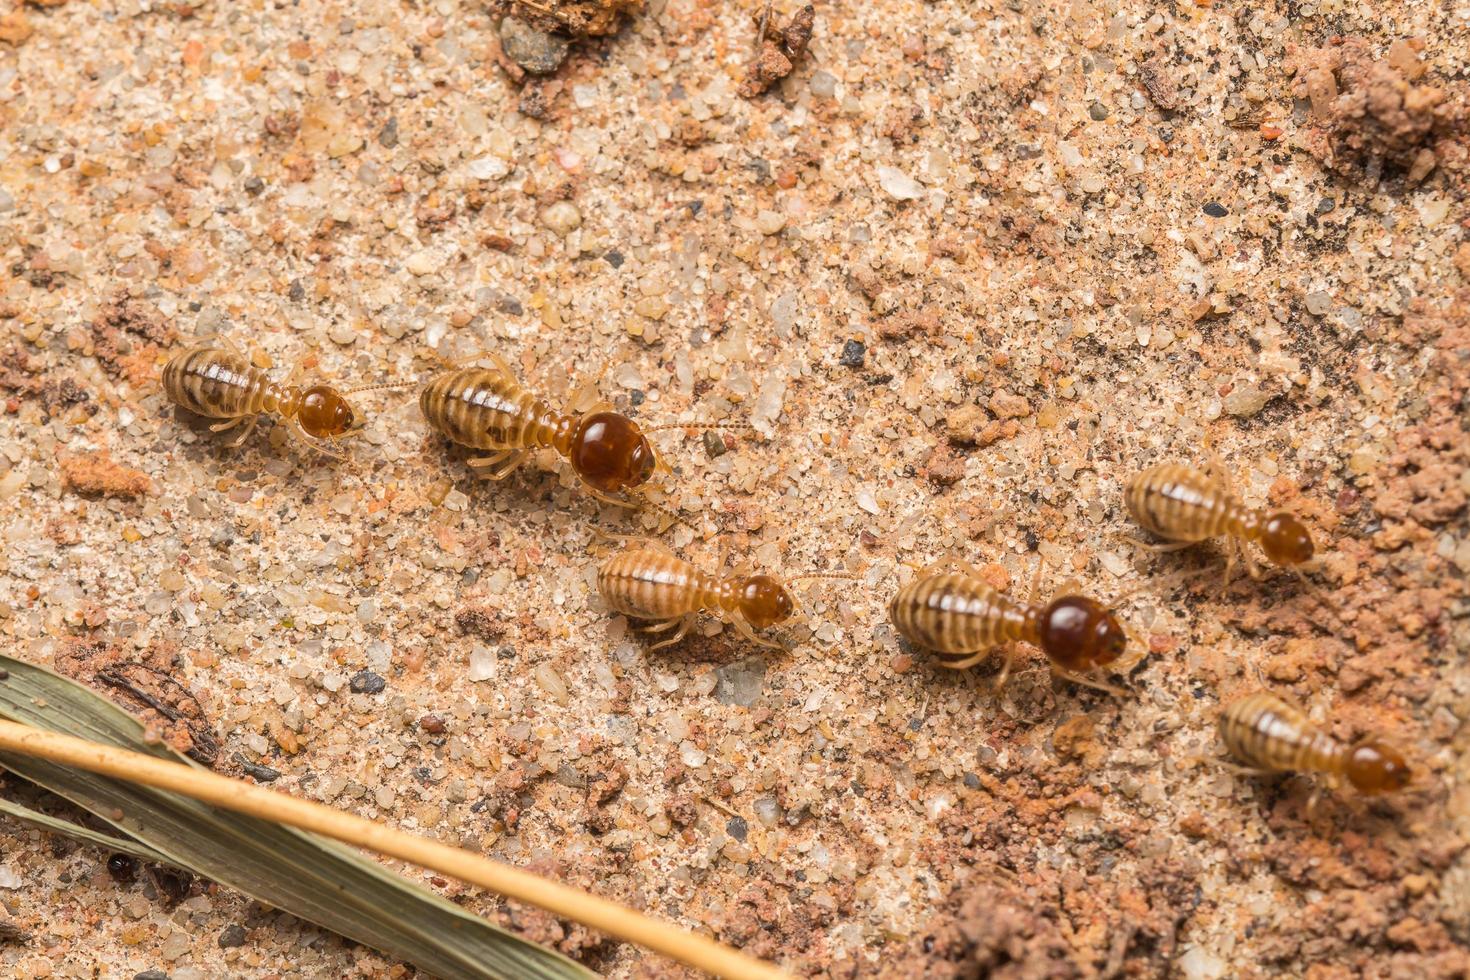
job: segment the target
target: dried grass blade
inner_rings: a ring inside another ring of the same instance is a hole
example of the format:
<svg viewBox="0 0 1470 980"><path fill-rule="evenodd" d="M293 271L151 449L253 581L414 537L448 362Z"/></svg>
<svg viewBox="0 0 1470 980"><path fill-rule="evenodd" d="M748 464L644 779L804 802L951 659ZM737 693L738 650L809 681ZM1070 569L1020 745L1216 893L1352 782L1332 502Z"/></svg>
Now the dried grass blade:
<svg viewBox="0 0 1470 980"><path fill-rule="evenodd" d="M182 867L448 980L583 980L596 975L564 957L495 926L337 843L263 820L232 814L185 797L6 752L0 755L0 765L72 801ZM42 668L0 654L0 667L9 673L0 682L0 717L189 765L195 764L143 738L143 727L129 714L82 686Z"/></svg>

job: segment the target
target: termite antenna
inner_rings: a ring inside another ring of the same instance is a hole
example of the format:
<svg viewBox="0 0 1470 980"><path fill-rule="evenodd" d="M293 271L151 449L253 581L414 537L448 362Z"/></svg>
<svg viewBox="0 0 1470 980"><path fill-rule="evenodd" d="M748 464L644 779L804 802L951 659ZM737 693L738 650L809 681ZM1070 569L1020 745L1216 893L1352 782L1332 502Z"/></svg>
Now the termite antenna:
<svg viewBox="0 0 1470 980"><path fill-rule="evenodd" d="M675 429L698 430L725 430L748 431L754 430L754 426L747 422L690 422L686 423L671 423L641 428L645 434L653 432Z"/></svg>
<svg viewBox="0 0 1470 980"><path fill-rule="evenodd" d="M849 573L827 572L818 572L799 575L787 579L788 584L804 580L821 579L832 579L853 581L857 581L861 579L861 575Z"/></svg>
<svg viewBox="0 0 1470 980"><path fill-rule="evenodd" d="M388 382L363 385L351 388L342 393L345 395L351 395L371 391L396 389L415 386L420 382L415 381L402 381L398 382Z"/></svg>

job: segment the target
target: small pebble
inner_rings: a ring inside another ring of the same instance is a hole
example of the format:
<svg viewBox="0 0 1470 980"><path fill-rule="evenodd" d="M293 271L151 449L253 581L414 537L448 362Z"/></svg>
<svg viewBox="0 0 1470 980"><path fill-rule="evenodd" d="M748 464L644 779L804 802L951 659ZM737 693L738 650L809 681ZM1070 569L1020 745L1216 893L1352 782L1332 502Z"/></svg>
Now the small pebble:
<svg viewBox="0 0 1470 980"><path fill-rule="evenodd" d="M841 366L853 368L861 368L864 364L866 348L863 343L855 339L848 339L844 345L839 362Z"/></svg>
<svg viewBox="0 0 1470 980"><path fill-rule="evenodd" d="M837 79L834 75L824 70L819 70L814 72L808 83L812 95L821 98L829 98L834 97Z"/></svg>
<svg viewBox="0 0 1470 980"><path fill-rule="evenodd" d="M1222 218L1227 216L1228 212L1226 208L1217 202L1209 202L1203 206L1203 212L1207 215L1216 218Z"/></svg>
<svg viewBox="0 0 1470 980"><path fill-rule="evenodd" d="M774 235L778 233L785 227L786 221L785 216L771 210L762 210L757 213L756 222L757 229L764 235Z"/></svg>
<svg viewBox="0 0 1470 980"><path fill-rule="evenodd" d="M549 74L555 72L566 58L569 47L568 39L537 30L520 18L508 16L502 20L500 27L501 46L507 57L532 74Z"/></svg>
<svg viewBox="0 0 1470 980"><path fill-rule="evenodd" d="M887 194L894 199L902 201L919 199L923 193L922 186L916 181L905 173L892 167L880 166L876 170L880 185Z"/></svg>
<svg viewBox="0 0 1470 980"><path fill-rule="evenodd" d="M568 201L558 201L544 209L541 214L542 224L551 231L561 237L565 237L582 224L582 216L579 209L572 203Z"/></svg>
<svg viewBox="0 0 1470 980"><path fill-rule="evenodd" d="M364 670L354 675L349 682L349 689L354 693L378 694L386 688L386 682L384 678L374 672Z"/></svg>
<svg viewBox="0 0 1470 980"><path fill-rule="evenodd" d="M1107 119L1110 113L1108 108L1104 105L1100 103L1093 103L1088 110L1090 118L1095 121L1103 121Z"/></svg>
<svg viewBox="0 0 1470 980"><path fill-rule="evenodd" d="M702 438L707 456L712 459L716 458L726 453L727 449L722 435L712 430L707 430L703 433Z"/></svg>
<svg viewBox="0 0 1470 980"><path fill-rule="evenodd" d="M247 934L245 929L237 924L232 924L221 933L218 939L218 947L223 948L230 948L243 946L246 942Z"/></svg>
<svg viewBox="0 0 1470 980"><path fill-rule="evenodd" d="M747 822L744 818L736 816L732 818L727 822L726 829L726 833L731 837L738 841L745 842L748 832L748 826Z"/></svg>

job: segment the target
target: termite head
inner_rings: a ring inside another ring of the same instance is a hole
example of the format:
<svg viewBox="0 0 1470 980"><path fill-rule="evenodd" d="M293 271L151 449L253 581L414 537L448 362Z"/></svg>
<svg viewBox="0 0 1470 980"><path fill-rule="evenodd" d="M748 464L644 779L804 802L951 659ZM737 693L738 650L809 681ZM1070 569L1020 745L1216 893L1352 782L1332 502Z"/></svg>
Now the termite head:
<svg viewBox="0 0 1470 980"><path fill-rule="evenodd" d="M1113 614L1098 602L1081 596L1063 596L1055 600L1044 609L1040 629L1040 640L1043 650L1054 663L1067 670L1078 672L1109 665L1120 658L1125 651L1127 643L1126 631Z"/></svg>
<svg viewBox="0 0 1470 980"><path fill-rule="evenodd" d="M1355 789L1365 795L1376 795L1403 789L1409 783L1411 771L1401 752L1380 742L1366 741L1355 745L1350 751L1346 767L1346 776Z"/></svg>
<svg viewBox="0 0 1470 980"><path fill-rule="evenodd" d="M597 412L586 415L580 420L573 436L568 455L571 465L586 483L598 491L613 493L633 489L645 483L652 477L658 466L657 454L638 424L614 412Z"/></svg>
<svg viewBox="0 0 1470 980"><path fill-rule="evenodd" d="M1268 517L1262 528L1261 546L1272 562L1285 566L1299 565L1310 560L1314 554L1314 544L1306 527L1291 514L1278 513Z"/></svg>
<svg viewBox="0 0 1470 980"><path fill-rule="evenodd" d="M778 579L767 575L754 575L744 578L739 587L739 606L742 616L752 628L761 629L783 622L794 613L796 606L791 595Z"/></svg>
<svg viewBox="0 0 1470 980"><path fill-rule="evenodd" d="M327 385L316 385L305 389L302 393L297 419L303 431L313 438L326 439L344 435L353 427L356 421L354 413L349 403L337 390Z"/></svg>

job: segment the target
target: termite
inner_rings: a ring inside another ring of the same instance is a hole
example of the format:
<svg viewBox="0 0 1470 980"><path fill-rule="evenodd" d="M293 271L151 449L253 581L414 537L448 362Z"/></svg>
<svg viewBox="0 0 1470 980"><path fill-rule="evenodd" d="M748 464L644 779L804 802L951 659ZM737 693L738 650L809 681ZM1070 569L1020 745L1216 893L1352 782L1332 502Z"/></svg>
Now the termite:
<svg viewBox="0 0 1470 980"><path fill-rule="evenodd" d="M1244 544L1257 542L1270 562L1292 569L1306 582L1300 566L1311 560L1316 550L1308 529L1292 514L1251 508L1234 497L1222 465L1217 461L1211 465L1211 475L1181 464L1166 463L1153 466L1130 479L1124 497L1132 518L1145 530L1170 543L1162 545L1145 545L1156 551L1175 551L1211 538L1225 536L1231 544L1227 551L1226 577L1228 581L1237 550L1241 554L1252 577L1259 577L1258 566Z"/></svg>
<svg viewBox="0 0 1470 980"><path fill-rule="evenodd" d="M1293 772L1314 772L1326 774L1333 783L1344 778L1359 794L1377 795L1402 789L1410 782L1411 770L1402 753L1377 739L1365 739L1349 746L1320 731L1300 708L1265 690L1248 694L1228 704L1219 715L1218 730L1229 753L1250 768L1239 770L1246 774L1259 775Z"/></svg>
<svg viewBox="0 0 1470 980"><path fill-rule="evenodd" d="M229 446L233 448L244 442L264 415L274 415L289 423L291 429L311 447L332 457L343 456L328 444L354 430L359 419L345 396L383 386L371 385L340 392L330 385L319 384L303 387L295 383L302 370L299 360L284 382L275 382L237 349L206 343L189 349L169 359L162 372L162 387L170 401L190 412L208 418L225 420L210 426L211 431L221 432L245 425Z"/></svg>
<svg viewBox="0 0 1470 980"><path fill-rule="evenodd" d="M726 574L710 573L682 559L655 542L646 541L610 555L599 568L597 579L598 590L613 611L632 618L655 621L636 629L653 635L678 627L673 635L649 647L654 650L677 643L686 635L698 613L708 612L733 625L746 639L763 646L780 649L778 643L757 636L755 631L783 624L793 617L799 605L786 585L802 580L817 578L853 578L845 573L817 573L798 576L784 581L774 576L738 571Z"/></svg>
<svg viewBox="0 0 1470 980"><path fill-rule="evenodd" d="M621 506L634 506L611 494L635 492L659 472L669 470L647 437L651 432L676 428L748 428L743 423L675 424L645 428L601 402L586 406L591 391L575 396L568 412L559 411L524 387L503 358L491 353L479 355L495 363L493 368L461 367L436 375L421 389L419 408L431 427L454 443L494 453L467 461L482 476L499 481L513 473L533 450L549 447L567 460L588 491L599 500Z"/></svg>
<svg viewBox="0 0 1470 980"><path fill-rule="evenodd" d="M968 562L951 558L920 572L894 595L887 608L891 623L910 644L935 652L942 667L965 670L991 656L1000 647L1024 641L1040 648L1049 660L1053 672L1065 679L1120 695L1122 690L1082 676L1082 672L1097 670L1117 663L1126 651L1129 635L1112 611L1094 599L1067 593L1046 604L1014 599L990 586ZM996 687L1003 685L1013 662L1010 650Z"/></svg>

